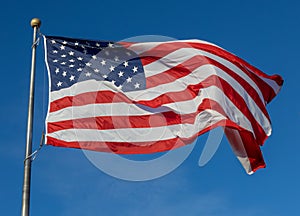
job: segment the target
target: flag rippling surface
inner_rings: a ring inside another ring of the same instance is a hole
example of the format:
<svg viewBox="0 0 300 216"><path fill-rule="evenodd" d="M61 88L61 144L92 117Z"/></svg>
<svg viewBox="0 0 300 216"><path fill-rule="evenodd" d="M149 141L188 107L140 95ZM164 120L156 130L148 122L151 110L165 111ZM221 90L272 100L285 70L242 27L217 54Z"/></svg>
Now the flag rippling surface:
<svg viewBox="0 0 300 216"><path fill-rule="evenodd" d="M46 143L55 146L77 148L121 154L141 154L159 152L174 149L191 143L200 135L218 126L222 126L234 152L247 172L251 173L265 166L260 147L271 133L270 119L265 106L274 98L281 88L283 81L281 77L277 75L269 76L240 58L213 44L198 40L183 40L163 42L139 42L135 43L123 42L94 41L50 36L44 36L46 59L49 77L49 105L46 123Z"/></svg>

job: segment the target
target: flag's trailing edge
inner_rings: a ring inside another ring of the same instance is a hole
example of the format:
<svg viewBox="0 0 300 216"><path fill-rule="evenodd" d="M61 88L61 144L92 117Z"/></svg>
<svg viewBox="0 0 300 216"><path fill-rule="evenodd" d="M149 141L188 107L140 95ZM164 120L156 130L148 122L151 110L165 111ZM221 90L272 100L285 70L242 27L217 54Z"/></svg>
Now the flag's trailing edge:
<svg viewBox="0 0 300 216"><path fill-rule="evenodd" d="M277 75L269 76L240 58L213 44L198 40L183 40L164 42L143 42L133 43L83 40L51 36L44 36L47 69L49 76L49 104L46 122L46 143L55 146L66 147L108 152L113 152L117 154L141 154L165 151L180 147L191 143L200 135L218 126L222 126L235 154L249 174L265 166L260 147L271 133L271 125L266 106L278 93L283 83L282 78Z"/></svg>

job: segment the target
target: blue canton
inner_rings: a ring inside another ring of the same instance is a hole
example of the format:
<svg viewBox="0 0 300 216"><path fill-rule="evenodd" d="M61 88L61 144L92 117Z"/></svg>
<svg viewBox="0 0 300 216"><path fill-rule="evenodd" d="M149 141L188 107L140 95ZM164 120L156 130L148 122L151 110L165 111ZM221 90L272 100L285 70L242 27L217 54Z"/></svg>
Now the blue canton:
<svg viewBox="0 0 300 216"><path fill-rule="evenodd" d="M46 36L47 56L47 60L50 71L51 83L51 91L55 91L72 86L76 83L93 79L99 81L103 81L103 80L111 82L118 88L124 92L145 89L146 87L146 81L142 63L137 54L117 43L101 41L95 41L57 37Z"/></svg>

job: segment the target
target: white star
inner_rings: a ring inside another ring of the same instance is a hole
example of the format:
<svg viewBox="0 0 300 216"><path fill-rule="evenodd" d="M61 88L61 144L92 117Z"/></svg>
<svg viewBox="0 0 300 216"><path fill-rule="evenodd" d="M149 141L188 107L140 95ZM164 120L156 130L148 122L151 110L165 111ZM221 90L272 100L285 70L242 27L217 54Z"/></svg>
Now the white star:
<svg viewBox="0 0 300 216"><path fill-rule="evenodd" d="M118 74L119 77L122 77L124 73L123 71L120 71Z"/></svg>
<svg viewBox="0 0 300 216"><path fill-rule="evenodd" d="M137 89L138 88L140 88L140 84L138 83L137 83L133 86Z"/></svg>
<svg viewBox="0 0 300 216"><path fill-rule="evenodd" d="M83 69L82 68L78 68L77 71L82 71Z"/></svg>
<svg viewBox="0 0 300 216"><path fill-rule="evenodd" d="M105 73L102 77L105 79L108 77Z"/></svg>
<svg viewBox="0 0 300 216"><path fill-rule="evenodd" d="M120 85L116 88L120 89L118 90L122 90L122 87L124 86Z"/></svg>
<svg viewBox="0 0 300 216"><path fill-rule="evenodd" d="M60 87L62 84L63 83L59 81L57 84L57 87Z"/></svg>
<svg viewBox="0 0 300 216"><path fill-rule="evenodd" d="M91 75L90 71L89 73L88 71L85 75L88 77L92 76Z"/></svg>
<svg viewBox="0 0 300 216"><path fill-rule="evenodd" d="M75 42L75 46L78 46L80 44L77 42Z"/></svg>
<svg viewBox="0 0 300 216"><path fill-rule="evenodd" d="M113 66L112 65L109 69L111 72L114 71L115 67Z"/></svg>
<svg viewBox="0 0 300 216"><path fill-rule="evenodd" d="M106 61L104 60L102 60L101 63L102 65L106 65Z"/></svg>
<svg viewBox="0 0 300 216"><path fill-rule="evenodd" d="M114 60L117 61L119 61L119 57L117 56L115 56Z"/></svg>
<svg viewBox="0 0 300 216"><path fill-rule="evenodd" d="M75 62L75 60L74 59L70 59L69 62Z"/></svg>
<svg viewBox="0 0 300 216"><path fill-rule="evenodd" d="M97 59L97 56L95 55L92 56L93 59Z"/></svg>
<svg viewBox="0 0 300 216"><path fill-rule="evenodd" d="M65 45L68 43L65 41L61 42Z"/></svg>
<svg viewBox="0 0 300 216"><path fill-rule="evenodd" d="M61 65L65 65L67 63L65 62L61 62Z"/></svg>
<svg viewBox="0 0 300 216"><path fill-rule="evenodd" d="M95 44L97 45L95 46L100 47L100 44L98 43Z"/></svg>
<svg viewBox="0 0 300 216"><path fill-rule="evenodd" d="M115 84L116 81L114 80L110 81L113 83L111 84Z"/></svg>
<svg viewBox="0 0 300 216"><path fill-rule="evenodd" d="M55 40L51 40L51 43L54 44L57 42Z"/></svg>
<svg viewBox="0 0 300 216"><path fill-rule="evenodd" d="M65 50L65 46L63 45L61 45L60 48L61 50Z"/></svg>
<svg viewBox="0 0 300 216"><path fill-rule="evenodd" d="M69 81L74 81L75 77L76 76L71 75L69 79L71 80Z"/></svg>
<svg viewBox="0 0 300 216"><path fill-rule="evenodd" d="M125 68L128 67L129 64L126 60L123 64Z"/></svg>
<svg viewBox="0 0 300 216"><path fill-rule="evenodd" d="M64 54L60 56L63 58L65 58L67 56Z"/></svg>
<svg viewBox="0 0 300 216"><path fill-rule="evenodd" d="M57 50L53 50L53 53L58 53L58 51Z"/></svg>
<svg viewBox="0 0 300 216"><path fill-rule="evenodd" d="M58 60L56 59L54 59L53 62L58 62Z"/></svg>
<svg viewBox="0 0 300 216"><path fill-rule="evenodd" d="M81 61L82 60L84 59L81 57L76 58Z"/></svg>
<svg viewBox="0 0 300 216"><path fill-rule="evenodd" d="M63 71L62 75L65 77L67 74L67 72L65 71Z"/></svg>
<svg viewBox="0 0 300 216"><path fill-rule="evenodd" d="M133 82L132 81L132 77L129 77L126 79L127 83Z"/></svg>
<svg viewBox="0 0 300 216"><path fill-rule="evenodd" d="M71 65L73 64L69 65L70 68L72 68L76 65Z"/></svg>
<svg viewBox="0 0 300 216"><path fill-rule="evenodd" d="M55 71L56 74L59 73L60 69L59 71L59 68L56 68Z"/></svg>
<svg viewBox="0 0 300 216"><path fill-rule="evenodd" d="M138 67L134 66L134 68L132 70L134 73L138 71Z"/></svg>
<svg viewBox="0 0 300 216"><path fill-rule="evenodd" d="M73 56L75 54L73 53L75 52L71 51L70 50L69 55Z"/></svg>
<svg viewBox="0 0 300 216"><path fill-rule="evenodd" d="M113 47L113 44L109 42L108 47L111 48Z"/></svg>
<svg viewBox="0 0 300 216"><path fill-rule="evenodd" d="M97 73L99 72L99 69L96 68L95 70L94 68L94 72Z"/></svg>
<svg viewBox="0 0 300 216"><path fill-rule="evenodd" d="M87 64L86 62L86 66L90 67L92 65L89 61Z"/></svg>

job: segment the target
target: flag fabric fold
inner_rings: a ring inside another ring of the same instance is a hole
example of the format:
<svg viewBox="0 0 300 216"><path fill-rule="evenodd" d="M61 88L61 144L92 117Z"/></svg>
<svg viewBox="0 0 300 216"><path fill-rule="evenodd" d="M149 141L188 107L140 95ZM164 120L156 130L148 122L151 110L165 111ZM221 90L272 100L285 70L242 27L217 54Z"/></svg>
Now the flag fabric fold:
<svg viewBox="0 0 300 216"><path fill-rule="evenodd" d="M96 41L50 36L44 36L45 52L45 57L49 78L49 104L46 122L46 143L55 146L77 148L121 154L145 154L171 150L192 143L200 135L214 128L222 126L235 154L249 175L265 165L260 147L271 133L271 125L266 106L278 93L283 83L282 78L277 75L269 76L235 55L213 44L199 40L183 40L160 42L126 42Z"/></svg>

